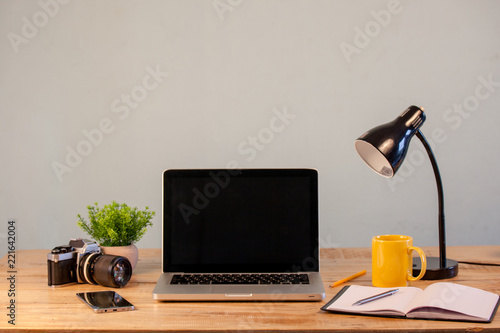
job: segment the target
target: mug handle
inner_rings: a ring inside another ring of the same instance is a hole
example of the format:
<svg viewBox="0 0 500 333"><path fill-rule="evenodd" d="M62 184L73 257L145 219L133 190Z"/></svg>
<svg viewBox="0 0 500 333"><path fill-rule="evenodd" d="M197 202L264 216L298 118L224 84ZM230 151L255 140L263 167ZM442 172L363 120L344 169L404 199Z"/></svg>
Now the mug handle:
<svg viewBox="0 0 500 333"><path fill-rule="evenodd" d="M420 280L424 275L426 271L427 266L426 257L423 251L423 250L418 247L410 247L408 248L408 252L410 255L412 250L417 251L420 257L421 261L421 269L420 273L417 277L413 277L411 273L412 272L408 272L408 281L413 281Z"/></svg>

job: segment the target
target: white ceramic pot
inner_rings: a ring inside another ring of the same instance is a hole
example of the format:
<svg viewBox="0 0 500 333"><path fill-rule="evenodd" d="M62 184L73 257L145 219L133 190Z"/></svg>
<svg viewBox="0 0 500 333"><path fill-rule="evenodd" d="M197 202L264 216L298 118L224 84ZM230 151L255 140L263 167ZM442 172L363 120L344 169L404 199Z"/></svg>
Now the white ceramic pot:
<svg viewBox="0 0 500 333"><path fill-rule="evenodd" d="M133 269L134 269L138 261L138 248L134 245L136 244L130 244L132 245L124 246L100 246L101 249L104 254L119 256L123 256L129 260L131 264Z"/></svg>

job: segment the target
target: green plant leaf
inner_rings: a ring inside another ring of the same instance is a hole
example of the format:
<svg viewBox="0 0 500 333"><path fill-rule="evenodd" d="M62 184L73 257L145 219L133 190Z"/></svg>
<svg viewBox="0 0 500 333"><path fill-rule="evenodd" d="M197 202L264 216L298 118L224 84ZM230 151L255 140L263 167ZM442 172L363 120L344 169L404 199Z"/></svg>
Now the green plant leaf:
<svg viewBox="0 0 500 333"><path fill-rule="evenodd" d="M139 241L147 230L147 227L152 226L151 220L156 212L150 211L147 205L143 211L137 209L137 207L132 208L125 204L118 204L115 200L111 204L105 205L102 209L98 207L97 201L93 206L87 206L88 216L88 222L79 214L77 215L78 219L77 224L80 228L88 234L102 246L125 246Z"/></svg>

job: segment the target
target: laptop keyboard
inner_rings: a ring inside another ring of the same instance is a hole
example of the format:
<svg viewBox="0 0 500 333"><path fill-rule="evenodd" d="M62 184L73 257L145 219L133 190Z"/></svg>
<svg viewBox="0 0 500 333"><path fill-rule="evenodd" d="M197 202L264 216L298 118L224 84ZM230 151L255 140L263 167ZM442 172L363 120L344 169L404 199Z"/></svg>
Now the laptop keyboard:
<svg viewBox="0 0 500 333"><path fill-rule="evenodd" d="M258 284L309 284L308 275L299 273L273 274L252 274L247 274L175 274L169 284L179 284L183 285L194 284Z"/></svg>

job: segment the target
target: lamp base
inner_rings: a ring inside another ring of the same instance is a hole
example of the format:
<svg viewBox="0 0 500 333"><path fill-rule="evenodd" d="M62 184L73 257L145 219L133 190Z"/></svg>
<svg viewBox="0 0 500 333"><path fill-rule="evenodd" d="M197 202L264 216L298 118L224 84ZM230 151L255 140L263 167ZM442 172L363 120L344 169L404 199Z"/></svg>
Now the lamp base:
<svg viewBox="0 0 500 333"><path fill-rule="evenodd" d="M452 278L458 275L458 262L454 260L450 259L446 259L446 267L442 268L440 266L440 257L426 257L427 265L426 272L421 280L438 280ZM421 269L421 261L419 257L413 257L413 275L416 276L420 273Z"/></svg>

